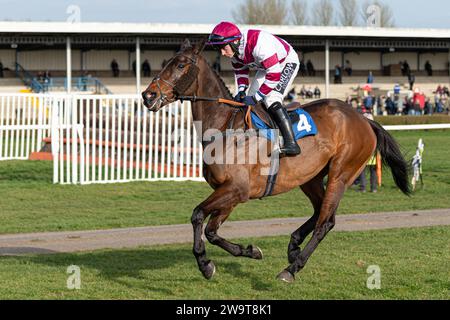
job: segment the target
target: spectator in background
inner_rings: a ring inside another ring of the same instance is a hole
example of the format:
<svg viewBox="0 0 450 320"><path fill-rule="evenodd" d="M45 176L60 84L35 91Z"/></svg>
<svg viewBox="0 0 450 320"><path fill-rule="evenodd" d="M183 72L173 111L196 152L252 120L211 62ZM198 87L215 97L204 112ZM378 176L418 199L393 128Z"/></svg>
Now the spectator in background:
<svg viewBox="0 0 450 320"><path fill-rule="evenodd" d="M307 68L308 76L315 76L316 74L315 69L313 65L311 60L309 59L307 62L307 66L306 66Z"/></svg>
<svg viewBox="0 0 450 320"><path fill-rule="evenodd" d="M295 91L295 88L292 88L287 95L285 99L287 100L285 101L292 102L296 99L297 95Z"/></svg>
<svg viewBox="0 0 450 320"><path fill-rule="evenodd" d="M376 114L379 115L387 115L386 104L386 96L382 95L377 97L377 105L378 109Z"/></svg>
<svg viewBox="0 0 450 320"><path fill-rule="evenodd" d="M405 76L409 77L409 76L411 72L410 67L407 61L408 60L405 60L402 65L402 75Z"/></svg>
<svg viewBox="0 0 450 320"><path fill-rule="evenodd" d="M51 73L47 70L42 74L43 90L44 92L48 92L48 89L51 83Z"/></svg>
<svg viewBox="0 0 450 320"><path fill-rule="evenodd" d="M374 104L374 100L372 96L367 92L365 92L364 95L362 110L362 113L368 113L372 114L372 112Z"/></svg>
<svg viewBox="0 0 450 320"><path fill-rule="evenodd" d="M307 90L307 96L310 100L311 99L314 97L314 91L310 85Z"/></svg>
<svg viewBox="0 0 450 320"><path fill-rule="evenodd" d="M432 67L431 63L427 60L425 64L425 69L426 71L428 76L432 76Z"/></svg>
<svg viewBox="0 0 450 320"><path fill-rule="evenodd" d="M321 91L318 86L316 86L314 92L314 98L319 99L320 99L321 95Z"/></svg>
<svg viewBox="0 0 450 320"><path fill-rule="evenodd" d="M408 78L409 86L411 87L408 89L412 91L414 87L415 79L415 75L413 73L409 73Z"/></svg>
<svg viewBox="0 0 450 320"><path fill-rule="evenodd" d="M352 65L350 61L348 60L345 61L344 69L346 72L348 76L352 76Z"/></svg>
<svg viewBox="0 0 450 320"><path fill-rule="evenodd" d="M425 97L423 93L417 88L416 88L414 93L413 100L413 111L409 113L411 113L413 115L422 115L424 109L425 103Z"/></svg>
<svg viewBox="0 0 450 320"><path fill-rule="evenodd" d="M136 76L136 61L135 59L132 63L132 65L133 75Z"/></svg>
<svg viewBox="0 0 450 320"><path fill-rule="evenodd" d="M366 169L368 169L370 174L370 192L375 193L377 192L377 187L378 179L376 167L376 160L377 162L376 155L376 151L375 153L369 160L367 164L365 169L362 171L359 177L360 182L360 186L359 191L362 192L366 192Z"/></svg>
<svg viewBox="0 0 450 320"><path fill-rule="evenodd" d="M84 70L81 77L81 91L87 91L88 84L91 77L92 77L87 70Z"/></svg>
<svg viewBox="0 0 450 320"><path fill-rule="evenodd" d="M149 62L148 59L145 59L142 65L142 69L144 77L150 77L151 73L151 67Z"/></svg>
<svg viewBox="0 0 450 320"><path fill-rule="evenodd" d="M367 82L368 84L372 84L374 81L374 79L372 71L369 71L369 76L368 74Z"/></svg>
<svg viewBox="0 0 450 320"><path fill-rule="evenodd" d="M449 104L450 100L448 99L448 95L444 94L441 99L442 103L442 108L443 108L442 112L449 112Z"/></svg>
<svg viewBox="0 0 450 320"><path fill-rule="evenodd" d="M436 89L435 98L434 96L435 105L435 109L436 113L441 113L443 110L441 100L441 94Z"/></svg>
<svg viewBox="0 0 450 320"><path fill-rule="evenodd" d="M307 97L307 91L305 87L305 85L303 85L300 91L300 97L304 99Z"/></svg>
<svg viewBox="0 0 450 320"><path fill-rule="evenodd" d="M306 65L303 57L300 62L299 71L300 76L304 77L305 76L307 75L307 70Z"/></svg>
<svg viewBox="0 0 450 320"><path fill-rule="evenodd" d="M337 84L342 84L342 70L340 66L338 65L335 66L334 83Z"/></svg>
<svg viewBox="0 0 450 320"><path fill-rule="evenodd" d="M431 102L429 97L427 97L425 103L424 114L428 115L432 115L433 113L433 106Z"/></svg>
<svg viewBox="0 0 450 320"><path fill-rule="evenodd" d="M394 95L399 95L401 90L401 88L399 84L397 82L394 86Z"/></svg>
<svg viewBox="0 0 450 320"><path fill-rule="evenodd" d="M118 77L119 75L119 65L116 60L117 59L113 59L111 62L111 68L113 75L113 77Z"/></svg>
<svg viewBox="0 0 450 320"><path fill-rule="evenodd" d="M3 70L4 68L2 63L0 60L0 78L3 78L4 76Z"/></svg>
<svg viewBox="0 0 450 320"><path fill-rule="evenodd" d="M385 103L385 107L388 115L395 115L396 113L396 107L394 103L394 102L389 95L387 96Z"/></svg>
<svg viewBox="0 0 450 320"><path fill-rule="evenodd" d="M395 97L394 95L394 102L396 113L396 115L402 115L404 107L402 99L401 100L400 95L396 95Z"/></svg>
<svg viewBox="0 0 450 320"><path fill-rule="evenodd" d="M412 115L414 114L414 104L413 97L409 97L407 95L404 99L404 114L409 115L407 114Z"/></svg>

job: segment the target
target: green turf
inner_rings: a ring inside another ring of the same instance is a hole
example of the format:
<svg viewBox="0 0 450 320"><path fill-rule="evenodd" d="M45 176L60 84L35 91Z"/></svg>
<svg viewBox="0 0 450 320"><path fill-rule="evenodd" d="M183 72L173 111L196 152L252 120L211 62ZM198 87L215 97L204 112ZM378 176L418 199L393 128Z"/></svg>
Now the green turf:
<svg viewBox="0 0 450 320"><path fill-rule="evenodd" d="M18 257L0 257L0 299L448 299L450 294L450 274L448 262L450 258L450 227L434 227L430 228L401 229L363 232L331 232L318 247L303 270L297 276L294 284L279 283L274 277L287 265L286 254L288 236L242 240L243 244L253 243L261 247L264 253L264 260L254 260L232 257L220 249L207 244L208 256L216 263L217 273L210 282L203 278L198 270L189 245L171 245L118 250L105 250L72 254L33 255ZM71 265L80 266L81 290L69 290L66 286L68 277L67 268ZM377 265L381 272L381 289L369 290L366 285L369 275L366 270L372 265Z"/></svg>
<svg viewBox="0 0 450 320"><path fill-rule="evenodd" d="M107 185L52 185L52 163L35 161L0 161L0 233L98 229L167 224L190 223L191 211L211 193L211 189L206 183L192 182L137 182ZM410 159L414 153L419 138L423 138L425 143L424 162L425 189L419 191L409 198L403 195L394 185L389 171L385 170L383 174L383 185L377 194L368 193L361 194L351 190L347 191L338 210L338 214L426 209L435 208L450 208L450 131L425 131L393 132ZM312 208L306 196L296 188L289 193L261 200L255 200L238 206L230 216L230 220L242 220L283 217L311 216Z"/></svg>

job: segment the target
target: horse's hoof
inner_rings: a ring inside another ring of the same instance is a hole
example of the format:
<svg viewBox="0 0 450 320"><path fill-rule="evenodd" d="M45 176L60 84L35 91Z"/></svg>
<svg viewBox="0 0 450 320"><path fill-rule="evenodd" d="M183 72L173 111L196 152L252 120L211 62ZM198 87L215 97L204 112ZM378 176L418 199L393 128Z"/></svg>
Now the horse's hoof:
<svg viewBox="0 0 450 320"><path fill-rule="evenodd" d="M201 270L204 277L209 280L210 279L212 278L215 273L216 269L214 263L211 261L209 261Z"/></svg>
<svg viewBox="0 0 450 320"><path fill-rule="evenodd" d="M263 254L262 250L258 247L257 246L253 247L254 246L249 246L249 247L251 250L251 258L260 260L263 259Z"/></svg>
<svg viewBox="0 0 450 320"><path fill-rule="evenodd" d="M282 272L278 274L277 279L281 281L289 283L293 283L295 280L295 279L294 275L289 272L290 271L284 270Z"/></svg>

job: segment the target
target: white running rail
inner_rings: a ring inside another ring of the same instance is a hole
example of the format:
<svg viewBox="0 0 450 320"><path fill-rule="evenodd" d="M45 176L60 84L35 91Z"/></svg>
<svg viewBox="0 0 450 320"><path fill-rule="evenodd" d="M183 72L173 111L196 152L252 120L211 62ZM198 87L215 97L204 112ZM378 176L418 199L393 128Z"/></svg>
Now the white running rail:
<svg viewBox="0 0 450 320"><path fill-rule="evenodd" d="M53 161L53 183L73 184L110 183L143 180L149 181L160 180L182 181L187 180L203 181L203 151L192 121L191 106L189 102L173 103L156 113L150 112L143 106L140 96L136 95L29 94L18 94L0 93L0 160L28 159L32 153L44 150L51 153ZM450 129L450 124L383 126L387 130Z"/></svg>

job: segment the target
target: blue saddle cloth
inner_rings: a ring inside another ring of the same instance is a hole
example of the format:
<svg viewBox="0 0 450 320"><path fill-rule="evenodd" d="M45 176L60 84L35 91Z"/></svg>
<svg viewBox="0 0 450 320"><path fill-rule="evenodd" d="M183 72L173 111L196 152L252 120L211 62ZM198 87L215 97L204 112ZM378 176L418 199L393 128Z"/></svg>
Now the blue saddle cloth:
<svg viewBox="0 0 450 320"><path fill-rule="evenodd" d="M317 128L311 116L307 112L302 109L298 109L288 113L293 124L293 130L296 141L297 140L306 136L317 135ZM256 113L251 112L251 116L252 122L255 128L260 130L263 136L272 141L275 140L274 131L263 121L258 117Z"/></svg>

